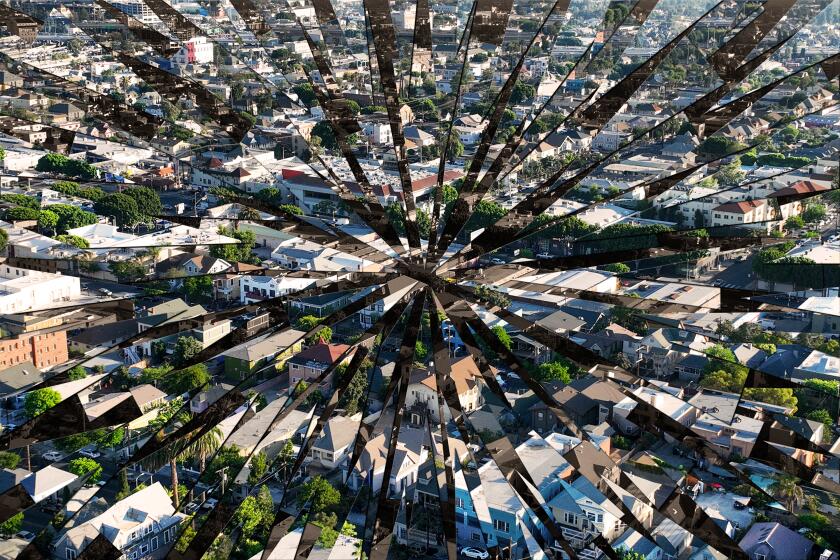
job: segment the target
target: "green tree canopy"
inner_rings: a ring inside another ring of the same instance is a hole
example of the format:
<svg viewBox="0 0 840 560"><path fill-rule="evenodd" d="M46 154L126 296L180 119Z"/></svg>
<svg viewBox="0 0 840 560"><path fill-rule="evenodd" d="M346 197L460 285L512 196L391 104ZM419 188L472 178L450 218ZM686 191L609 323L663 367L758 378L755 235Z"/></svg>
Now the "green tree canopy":
<svg viewBox="0 0 840 560"><path fill-rule="evenodd" d="M28 392L24 400L24 409L29 419L37 416L61 402L62 398L60 393L54 389L47 387Z"/></svg>
<svg viewBox="0 0 840 560"><path fill-rule="evenodd" d="M324 478L319 475L306 481L301 488L297 498L298 503L301 507L308 502L310 502L310 512L314 515L320 512L324 512L341 502L341 494Z"/></svg>
<svg viewBox="0 0 840 560"><path fill-rule="evenodd" d="M109 217L113 216L120 227L131 227L143 220L143 216L134 198L122 193L112 193L105 196L94 204L94 208L97 214L104 217Z"/></svg>
<svg viewBox="0 0 840 560"><path fill-rule="evenodd" d="M68 470L77 476L82 477L90 473L89 482L97 482L102 474L103 468L99 463L92 459L87 457L80 457L72 460L69 464Z"/></svg>
<svg viewBox="0 0 840 560"><path fill-rule="evenodd" d="M194 357L200 353L203 349L202 343L192 336L182 336L177 339L173 355L173 359L176 365L182 365L187 363Z"/></svg>
<svg viewBox="0 0 840 560"><path fill-rule="evenodd" d="M131 198L136 202L139 213L145 217L148 218L160 215L163 209L159 194L151 188L142 186L127 188L123 193Z"/></svg>
<svg viewBox="0 0 840 560"><path fill-rule="evenodd" d="M549 381L559 381L565 384L571 383L571 377L568 366L567 364L560 362L547 362L539 365L537 372L537 376L539 380L544 382Z"/></svg>

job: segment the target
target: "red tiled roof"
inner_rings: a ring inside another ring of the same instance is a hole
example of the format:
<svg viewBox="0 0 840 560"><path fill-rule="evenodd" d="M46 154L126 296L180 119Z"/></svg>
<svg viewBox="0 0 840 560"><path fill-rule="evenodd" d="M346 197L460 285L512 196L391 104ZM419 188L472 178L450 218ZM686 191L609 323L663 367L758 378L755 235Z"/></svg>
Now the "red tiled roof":
<svg viewBox="0 0 840 560"><path fill-rule="evenodd" d="M764 205L766 203L762 200L755 201L746 201L725 203L713 209L716 211L739 214L745 214Z"/></svg>
<svg viewBox="0 0 840 560"><path fill-rule="evenodd" d="M223 165L222 161L215 157L214 157L212 158L211 158L208 164L209 169L210 168L214 168L214 169L223 167Z"/></svg>
<svg viewBox="0 0 840 560"><path fill-rule="evenodd" d="M799 181L783 188L775 192L772 196L776 197L789 195L811 193L824 191L830 189L830 187L817 184L809 180Z"/></svg>
<svg viewBox="0 0 840 560"><path fill-rule="evenodd" d="M350 346L342 344L329 344L320 342L309 347L290 359L295 363L302 364L312 361L327 365L331 364L337 360Z"/></svg>
<svg viewBox="0 0 840 560"><path fill-rule="evenodd" d="M437 183L437 174L432 174L428 176L412 182L412 191L414 192L432 187ZM443 183L450 182L460 178L464 177L464 173L457 170L448 170L444 172Z"/></svg>

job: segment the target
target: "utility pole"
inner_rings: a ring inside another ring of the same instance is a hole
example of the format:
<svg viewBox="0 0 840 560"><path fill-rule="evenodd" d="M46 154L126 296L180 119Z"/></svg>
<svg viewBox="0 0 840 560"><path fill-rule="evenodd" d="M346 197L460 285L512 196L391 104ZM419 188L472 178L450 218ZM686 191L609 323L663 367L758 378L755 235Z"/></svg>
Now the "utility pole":
<svg viewBox="0 0 840 560"><path fill-rule="evenodd" d="M221 496L224 497L226 478L227 476L226 471L228 467L229 466L226 466L216 471L217 473L221 473L222 478L221 479Z"/></svg>

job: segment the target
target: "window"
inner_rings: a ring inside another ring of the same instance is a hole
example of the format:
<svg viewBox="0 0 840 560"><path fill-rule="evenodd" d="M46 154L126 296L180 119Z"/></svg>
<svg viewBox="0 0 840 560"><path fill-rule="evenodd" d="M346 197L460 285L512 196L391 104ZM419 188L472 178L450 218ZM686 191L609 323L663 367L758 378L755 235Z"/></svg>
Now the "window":
<svg viewBox="0 0 840 560"><path fill-rule="evenodd" d="M66 548L66 560L75 560L77 556L77 554L75 550L71 548L67 547L69 548Z"/></svg>
<svg viewBox="0 0 840 560"><path fill-rule="evenodd" d="M603 522L603 514L598 514L596 520L596 522L601 523Z"/></svg>
<svg viewBox="0 0 840 560"><path fill-rule="evenodd" d="M502 521L498 520L494 520L493 523L494 529L497 531L505 533L509 533L509 523Z"/></svg>
<svg viewBox="0 0 840 560"><path fill-rule="evenodd" d="M147 544L142 544L140 548L140 554L143 555L147 554L149 551L149 545Z"/></svg>
<svg viewBox="0 0 840 560"><path fill-rule="evenodd" d="M456 506L463 509L464 505L463 500L460 498L456 498Z"/></svg>
<svg viewBox="0 0 840 560"><path fill-rule="evenodd" d="M472 532L472 533L471 537L473 541L481 541L481 533L479 532Z"/></svg>
<svg viewBox="0 0 840 560"><path fill-rule="evenodd" d="M163 532L163 542L164 544L168 544L170 541L170 533L168 530Z"/></svg>
<svg viewBox="0 0 840 560"><path fill-rule="evenodd" d="M577 515L567 512L565 514L565 522L568 524L573 525L577 525L578 522Z"/></svg>
<svg viewBox="0 0 840 560"><path fill-rule="evenodd" d="M755 560L766 560L766 556L764 554L760 554L756 553L754 555Z"/></svg>

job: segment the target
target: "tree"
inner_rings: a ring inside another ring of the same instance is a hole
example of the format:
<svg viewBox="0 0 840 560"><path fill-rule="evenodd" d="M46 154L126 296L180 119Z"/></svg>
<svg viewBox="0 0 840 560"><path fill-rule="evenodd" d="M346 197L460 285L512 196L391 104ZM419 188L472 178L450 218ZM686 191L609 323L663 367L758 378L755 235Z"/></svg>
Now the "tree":
<svg viewBox="0 0 840 560"><path fill-rule="evenodd" d="M321 341L328 343L332 340L333 332L331 328L326 326L322 326L317 332L310 336L306 338L306 343L310 345L315 344Z"/></svg>
<svg viewBox="0 0 840 560"><path fill-rule="evenodd" d="M173 355L173 360L176 365L183 365L187 363L191 360L203 350L203 347L200 341L191 336L182 336L177 339Z"/></svg>
<svg viewBox="0 0 840 560"><path fill-rule="evenodd" d="M310 511L312 515L322 512L340 503L341 499L341 494L324 478L319 475L306 481L301 488L297 498L298 503L301 507L308 502L310 502Z"/></svg>
<svg viewBox="0 0 840 560"><path fill-rule="evenodd" d="M294 93L297 94L301 102L307 106L313 106L317 99L315 92L313 88L310 84L298 84L292 88Z"/></svg>
<svg viewBox="0 0 840 560"><path fill-rule="evenodd" d="M48 387L37 389L26 394L24 401L24 410L29 418L33 418L39 415L61 402L62 398L60 393L54 389Z"/></svg>
<svg viewBox="0 0 840 560"><path fill-rule="evenodd" d="M214 427L198 438L192 443L188 449L188 454L199 461L199 472L204 473L207 459L213 455L218 450L221 445L222 439L222 430L217 426ZM205 492L202 492L201 501L205 502Z"/></svg>
<svg viewBox="0 0 840 560"><path fill-rule="evenodd" d="M444 146L447 142L448 137L448 146L446 156L448 161L453 162L462 156L464 152L464 146L456 130L449 134L444 133L439 136L436 143L438 147Z"/></svg>
<svg viewBox="0 0 840 560"><path fill-rule="evenodd" d="M298 317L295 322L295 326L296 328L307 332L311 330L321 323L321 319L313 315L303 315L305 316Z"/></svg>
<svg viewBox="0 0 840 560"><path fill-rule="evenodd" d="M82 249L86 249L89 248L89 243L87 239L78 236L65 234L63 235L59 235L55 237L56 240L71 246Z"/></svg>
<svg viewBox="0 0 840 560"><path fill-rule="evenodd" d="M4 522L0 524L0 535L6 537L10 537L21 531L23 526L24 516L23 511L11 517Z"/></svg>
<svg viewBox="0 0 840 560"><path fill-rule="evenodd" d="M190 302L204 302L212 300L213 292L213 281L211 277L207 276L193 276L184 280L183 288L187 297Z"/></svg>
<svg viewBox="0 0 840 560"><path fill-rule="evenodd" d="M97 214L103 216L108 217L113 216L120 227L131 227L143 220L143 216L140 211L135 199L125 194L119 193L112 193L107 195L95 203L94 208Z"/></svg>
<svg viewBox="0 0 840 560"><path fill-rule="evenodd" d="M823 443L830 443L833 437L832 430L835 424L835 420L827 410L823 409L816 409L806 413L806 418L813 421L820 422L825 426L823 434Z"/></svg>
<svg viewBox="0 0 840 560"><path fill-rule="evenodd" d="M415 361L422 363L424 363L427 357L429 352L427 347L421 340L417 340L415 345L414 356Z"/></svg>
<svg viewBox="0 0 840 560"><path fill-rule="evenodd" d="M354 375L341 398L340 404L345 408L345 415L351 416L357 413L361 408L365 398L368 386L368 382L367 371L373 364L367 359L359 368ZM366 368L365 364L368 364Z"/></svg>
<svg viewBox="0 0 840 560"><path fill-rule="evenodd" d="M73 380L77 380L84 379L87 375L87 371L82 365L78 365L71 368L68 372L68 379L72 381Z"/></svg>
<svg viewBox="0 0 840 560"><path fill-rule="evenodd" d="M798 478L787 474L782 474L771 484L770 489L774 496L783 502L788 511L792 512L804 502L804 492L801 486Z"/></svg>
<svg viewBox="0 0 840 560"><path fill-rule="evenodd" d="M542 364L538 367L537 376L540 381L559 381L565 384L571 383L571 377L568 366L567 364L560 362L547 362Z"/></svg>
<svg viewBox="0 0 840 560"><path fill-rule="evenodd" d="M88 481L94 483L99 480L103 470L103 468L99 463L92 459L87 457L80 457L71 461L69 464L68 470L80 478L90 474Z"/></svg>
<svg viewBox="0 0 840 560"><path fill-rule="evenodd" d="M54 153L50 153L41 157L36 164L36 170L41 172L50 173L56 173L80 178L86 180L95 179L98 175L98 170L90 164L80 160L70 158L61 154Z"/></svg>
<svg viewBox="0 0 840 560"><path fill-rule="evenodd" d="M0 468L11 469L16 469L21 459L19 455L15 453L7 451L0 451Z"/></svg>
<svg viewBox="0 0 840 560"><path fill-rule="evenodd" d="M793 215L788 218L785 223L784 226L786 230L794 230L803 228L805 226L805 222L801 216L797 215Z"/></svg>
<svg viewBox="0 0 840 560"><path fill-rule="evenodd" d="M628 549L624 547L620 547L616 552L620 560L646 560L646 556L643 554L631 549Z"/></svg>
<svg viewBox="0 0 840 560"><path fill-rule="evenodd" d="M736 156L733 161L720 167L719 171L717 173L717 177L723 185L736 185L744 179L745 173L741 169L741 162L740 158Z"/></svg>
<svg viewBox="0 0 840 560"><path fill-rule="evenodd" d="M40 211L36 209L19 206L5 210L4 215L5 220L13 222L18 221L37 221L40 215Z"/></svg>
<svg viewBox="0 0 840 560"><path fill-rule="evenodd" d="M810 223L815 223L825 219L827 212L825 205L821 204L810 204L802 214L802 218L805 222Z"/></svg>
<svg viewBox="0 0 840 560"><path fill-rule="evenodd" d="M174 372L167 377L163 386L168 392L176 394L182 394L204 386L210 382L210 376L207 367L203 364L197 364Z"/></svg>
<svg viewBox="0 0 840 560"><path fill-rule="evenodd" d="M124 191L124 194L133 199L137 205L138 210L140 214L147 218L153 217L161 214L163 207L158 193L152 189L147 187L139 186L137 187L132 187Z"/></svg>
<svg viewBox="0 0 840 560"><path fill-rule="evenodd" d="M240 242L236 244L214 245L210 248L210 254L214 257L222 259L231 262L258 263L259 259L253 254L253 249L256 244L256 236L252 231L230 228L222 226L218 229L218 233L223 236L232 237Z"/></svg>
<svg viewBox="0 0 840 560"><path fill-rule="evenodd" d="M0 253L4 252L8 244L8 234L4 229L0 229Z"/></svg>
<svg viewBox="0 0 840 560"><path fill-rule="evenodd" d="M509 335L505 329L500 325L495 325L491 330L507 350L511 350L512 341Z"/></svg>
<svg viewBox="0 0 840 560"><path fill-rule="evenodd" d="M324 148L331 149L337 149L339 146L338 140L332 125L329 121L324 120L317 123L312 129L311 136L320 138ZM357 133L353 133L346 136L345 141L347 144L352 145L358 142L358 137Z"/></svg>
<svg viewBox="0 0 840 560"><path fill-rule="evenodd" d="M42 232L48 231L54 234L58 225L58 216L50 210L42 210L39 214L37 224L39 229Z"/></svg>
<svg viewBox="0 0 840 560"><path fill-rule="evenodd" d="M535 96L536 90L534 86L521 81L518 81L514 84L510 99L511 103L518 104L525 102Z"/></svg>
<svg viewBox="0 0 840 560"><path fill-rule="evenodd" d="M773 405L782 406L793 409L795 411L799 400L794 395L794 390L790 388L744 388L742 394L744 399L757 401Z"/></svg>
<svg viewBox="0 0 840 560"><path fill-rule="evenodd" d="M108 267L111 273L121 282L131 282L136 281L142 278L146 275L146 267L138 262L130 260L124 261L113 261L109 263Z"/></svg>
<svg viewBox="0 0 840 560"><path fill-rule="evenodd" d="M262 521L262 517L258 505L257 500L255 496L248 496L241 503L234 516L234 523L241 527L242 535L247 538L253 534Z"/></svg>
<svg viewBox="0 0 840 560"><path fill-rule="evenodd" d="M630 272L630 267L624 263L614 263L602 267L603 270L619 274L626 273Z"/></svg>
<svg viewBox="0 0 840 560"><path fill-rule="evenodd" d="M250 470L248 478L248 484L253 486L260 482L267 472L268 470L268 459L264 451L260 451L252 457L250 465Z"/></svg>
<svg viewBox="0 0 840 560"><path fill-rule="evenodd" d="M82 210L75 206L63 204L50 205L49 210L57 215L58 219L57 227L57 231L62 232L84 226L94 224L98 222L98 218L96 214Z"/></svg>

